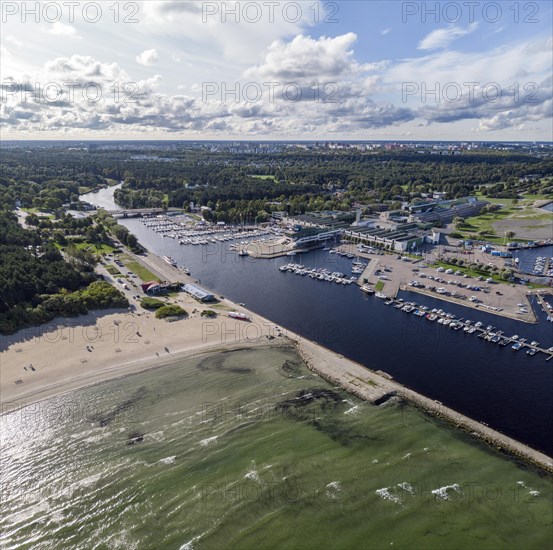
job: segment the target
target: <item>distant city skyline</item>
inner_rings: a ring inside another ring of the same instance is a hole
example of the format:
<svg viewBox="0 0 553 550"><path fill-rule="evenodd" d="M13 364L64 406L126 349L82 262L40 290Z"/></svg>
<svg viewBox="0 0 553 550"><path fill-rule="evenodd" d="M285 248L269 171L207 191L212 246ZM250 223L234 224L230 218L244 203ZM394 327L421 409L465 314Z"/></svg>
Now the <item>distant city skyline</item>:
<svg viewBox="0 0 553 550"><path fill-rule="evenodd" d="M551 2L367 2L320 2L213 2L168 0L156 2L39 2L5 2L1 3L0 69L2 92L0 107L0 139L5 140L74 140L387 141L546 142L553 139L553 40L551 34L553 15Z"/></svg>

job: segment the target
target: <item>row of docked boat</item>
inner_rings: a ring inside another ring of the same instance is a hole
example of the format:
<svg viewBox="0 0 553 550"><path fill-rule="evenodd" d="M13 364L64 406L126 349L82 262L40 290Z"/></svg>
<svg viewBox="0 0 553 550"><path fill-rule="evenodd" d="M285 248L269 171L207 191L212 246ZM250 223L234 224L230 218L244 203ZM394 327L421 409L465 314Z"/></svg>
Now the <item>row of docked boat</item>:
<svg viewBox="0 0 553 550"><path fill-rule="evenodd" d="M540 256L536 258L533 269L532 274L539 276L544 275L549 277L553 277L553 257L549 258Z"/></svg>
<svg viewBox="0 0 553 550"><path fill-rule="evenodd" d="M328 250L330 254L335 254L346 258L351 259L355 258L355 255L351 253L343 251L338 248L332 248Z"/></svg>
<svg viewBox="0 0 553 550"><path fill-rule="evenodd" d="M390 299L381 293L377 293L368 285L362 285L361 290L368 294L373 294L377 297L386 299L385 305L391 305L399 310L425 319L430 322L435 322L456 331L461 331L466 334L473 334L477 333L477 337L485 341L499 345L503 347L509 345L515 352L526 347L526 352L528 356L534 356L540 349L540 343L536 341L527 342L527 339L521 338L517 335L507 336L500 330L491 325L486 326L480 321L474 322L467 319L457 319L455 315L438 308L431 309L426 306L416 304L415 302L406 302L402 299ZM550 346L545 352L549 357L553 357L553 346Z"/></svg>
<svg viewBox="0 0 553 550"><path fill-rule="evenodd" d="M164 237L177 239L181 245L206 245L213 243L233 241L246 238L250 239L255 238L273 236L279 236L282 234L279 229L250 228L246 229L243 227L216 226L202 225L196 221L187 217L182 221L173 217L163 216L142 218L141 223L150 229Z"/></svg>
<svg viewBox="0 0 553 550"><path fill-rule="evenodd" d="M353 284L357 279L354 277L350 277L340 272L330 272L329 270L322 268L307 268L303 265L294 263L290 263L279 267L279 271L291 273L302 276L307 276L313 279L345 285Z"/></svg>
<svg viewBox="0 0 553 550"><path fill-rule="evenodd" d="M363 262L358 259L357 259L352 262L352 273L355 274L362 274L367 266L369 264L364 262Z"/></svg>

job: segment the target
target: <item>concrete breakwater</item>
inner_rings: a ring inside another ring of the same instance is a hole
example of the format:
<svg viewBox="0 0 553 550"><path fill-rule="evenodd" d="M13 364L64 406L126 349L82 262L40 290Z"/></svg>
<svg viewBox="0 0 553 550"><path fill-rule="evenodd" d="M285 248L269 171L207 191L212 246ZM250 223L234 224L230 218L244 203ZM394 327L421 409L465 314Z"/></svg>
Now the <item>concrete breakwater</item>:
<svg viewBox="0 0 553 550"><path fill-rule="evenodd" d="M522 443L452 409L439 402L426 397L396 382L369 370L365 367L299 336L288 333L288 337L295 343L301 356L309 368L324 379L341 387L360 398L376 405L386 401L388 397L399 396L426 413L447 421L456 427L466 431L497 450L529 463L553 475L553 459L546 455Z"/></svg>

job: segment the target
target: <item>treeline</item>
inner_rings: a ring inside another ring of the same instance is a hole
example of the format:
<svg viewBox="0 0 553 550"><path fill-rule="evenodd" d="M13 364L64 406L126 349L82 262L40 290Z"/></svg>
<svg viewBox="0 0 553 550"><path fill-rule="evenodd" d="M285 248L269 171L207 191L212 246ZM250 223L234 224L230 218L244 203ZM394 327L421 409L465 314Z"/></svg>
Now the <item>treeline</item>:
<svg viewBox="0 0 553 550"><path fill-rule="evenodd" d="M85 313L91 309L107 307L119 307L127 304L125 297L109 284L97 280L92 265L86 261L66 261L59 250L49 242L44 240L37 231L23 229L19 224L15 215L8 212L0 212L0 333L9 334L27 326L37 325L61 316L71 316Z"/></svg>
<svg viewBox="0 0 553 550"><path fill-rule="evenodd" d="M355 202L367 204L397 203L433 191L444 191L448 198L456 198L498 185L490 195L513 196L520 192L519 178L532 174L553 175L553 159L520 152L485 151L465 152L460 155L439 155L419 154L413 151L383 150L377 152L286 149L281 152L264 154L217 152L206 149L188 149L183 145L174 144L170 146L150 145L147 151L140 147L126 144L125 148L68 148L57 145L34 148L31 152L22 147L4 150L0 164L0 206L13 207L18 200L22 206L55 210L65 203L75 203L79 193L115 181L125 181L123 188L116 193L116 201L125 208L170 207L184 208L191 202L204 207L211 202L220 213L230 219L237 215L229 212L234 207L242 216L260 213L259 205L247 204L252 201L263 201L262 210L270 214L270 202L287 202L294 213L313 206L324 208L346 209ZM240 204L216 208L219 201L240 201ZM145 153L148 160L141 160Z"/></svg>
<svg viewBox="0 0 553 550"><path fill-rule="evenodd" d="M93 218L97 228L101 228L101 231L106 234L109 233L119 240L122 244L128 247L135 252L139 252L141 248L135 235L130 232L127 227L119 224L117 222L113 217L104 210L99 210Z"/></svg>
<svg viewBox="0 0 553 550"><path fill-rule="evenodd" d="M122 206L129 208L152 207L168 207L187 208L190 202L200 206L208 206L217 212L216 220L230 221L239 216L255 217L262 210L270 215L273 202L279 202L293 213L301 213L307 209L321 210L328 209L347 210L355 203L396 206L402 201L423 197L423 193L444 192L449 200L487 190L489 186L500 185L516 196L518 192L519 178L531 173L553 174L553 161L520 154L503 154L492 152L454 156L436 156L386 152L376 154L328 152L290 152L268 155L251 155L231 156L223 154L216 158L185 164L175 162L163 167L156 166L156 162L149 162L131 177L126 177L124 186L116 192L116 201ZM251 175L265 175L271 178L258 178ZM261 206L252 202L262 202Z"/></svg>

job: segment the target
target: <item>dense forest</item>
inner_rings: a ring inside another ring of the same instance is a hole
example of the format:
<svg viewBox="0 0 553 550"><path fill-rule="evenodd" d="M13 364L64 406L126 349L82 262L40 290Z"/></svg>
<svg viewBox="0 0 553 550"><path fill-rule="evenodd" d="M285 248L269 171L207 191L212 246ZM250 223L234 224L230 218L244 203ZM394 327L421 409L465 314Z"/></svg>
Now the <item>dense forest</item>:
<svg viewBox="0 0 553 550"><path fill-rule="evenodd" d="M449 199L464 196L479 190L490 196L514 198L519 192L533 189L520 188L520 178L530 174L553 175L553 160L550 156L492 150L465 152L460 155L422 155L412 150L381 150L377 152L331 151L323 149L308 150L292 148L276 153L234 153L174 146L145 149L136 144L136 149L115 147L111 149L47 147L25 151L24 147L4 150L0 165L0 205L12 207L18 202L24 207L60 209L63 204L76 203L79 194L97 187L124 181L124 187L116 192L117 203L128 208L153 207L172 207L188 209L191 202L198 206L208 206L217 212L214 219L231 221L262 216L283 205L292 213L328 209L347 210L357 203L380 209L384 206L395 207L402 200L411 200L431 191L444 191Z"/></svg>
<svg viewBox="0 0 553 550"><path fill-rule="evenodd" d="M60 316L74 316L85 313L93 309L113 307L123 307L128 305L123 295L109 284L98 280L93 268L86 255L78 253L66 260L58 249L51 242L44 240L39 231L23 229L14 214L5 211L0 213L0 333L9 334L27 326L39 325Z"/></svg>

